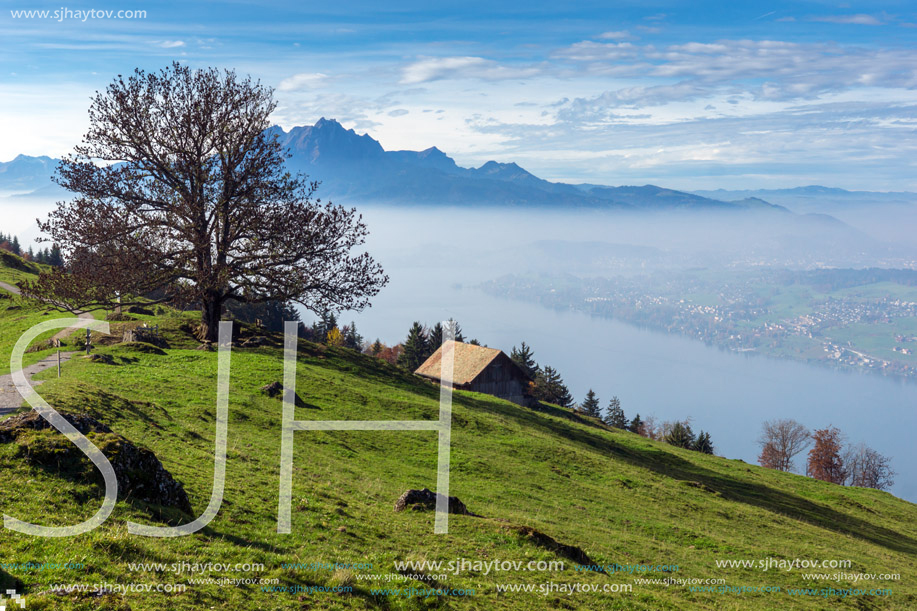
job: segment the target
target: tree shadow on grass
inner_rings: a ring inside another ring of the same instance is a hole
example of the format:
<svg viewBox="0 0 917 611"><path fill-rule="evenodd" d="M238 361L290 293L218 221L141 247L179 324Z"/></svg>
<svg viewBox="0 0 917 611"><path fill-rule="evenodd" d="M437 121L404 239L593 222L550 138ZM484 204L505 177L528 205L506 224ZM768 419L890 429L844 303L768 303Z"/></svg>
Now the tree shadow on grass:
<svg viewBox="0 0 917 611"><path fill-rule="evenodd" d="M1 569L0 570L0 594L5 594L8 589L15 589L18 593L23 594L24 592L24 586L22 581Z"/></svg>
<svg viewBox="0 0 917 611"><path fill-rule="evenodd" d="M862 539L891 550L911 554L917 553L917 541L902 533L870 523L827 506L770 486L739 480L705 468L664 450L648 447L639 449L623 445L595 432L584 430L562 421L547 421L534 412L509 405L481 401L472 397L456 395L455 403L469 409L495 412L514 419L526 427L554 435L559 435L575 443L679 481L694 485L703 490L719 493L724 499L753 506L811 524L820 528Z"/></svg>

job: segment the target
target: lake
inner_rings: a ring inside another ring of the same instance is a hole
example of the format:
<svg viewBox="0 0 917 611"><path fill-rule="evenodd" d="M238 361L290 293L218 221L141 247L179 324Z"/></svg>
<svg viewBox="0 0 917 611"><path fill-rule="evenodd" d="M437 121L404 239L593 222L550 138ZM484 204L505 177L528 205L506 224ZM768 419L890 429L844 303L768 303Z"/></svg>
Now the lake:
<svg viewBox="0 0 917 611"><path fill-rule="evenodd" d="M684 337L641 329L613 320L490 296L473 287L481 282L521 268L516 223L501 226L498 217L489 217L485 228L476 230L473 223L423 214L419 219L404 211L368 209L363 212L374 234L367 247L384 265L392 281L375 299L373 307L359 314L342 313L340 324L354 320L368 341L380 337L387 345L403 341L414 319L430 325L453 316L461 325L466 337L508 352L523 341L533 347L537 362L557 368L578 402L591 387L605 404L617 394L628 417L653 415L660 420L691 418L693 429L710 431L718 455L755 463L759 450L756 442L763 420L792 417L810 428L839 427L853 443L863 442L890 457L897 476L893 494L917 502L917 447L912 438L917 426L917 383L863 373L842 371L755 355L727 352ZM439 225L450 228L439 243L428 242L430 235L417 229ZM543 228L558 236L557 218L544 219ZM536 223L527 218L525 238L532 238ZM796 457L797 471L804 468L805 454Z"/></svg>

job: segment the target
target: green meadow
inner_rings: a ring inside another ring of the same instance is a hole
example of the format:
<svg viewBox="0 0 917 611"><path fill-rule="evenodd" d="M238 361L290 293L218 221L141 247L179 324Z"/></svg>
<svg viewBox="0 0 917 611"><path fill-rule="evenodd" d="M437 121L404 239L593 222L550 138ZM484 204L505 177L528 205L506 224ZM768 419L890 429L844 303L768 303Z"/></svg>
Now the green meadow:
<svg viewBox="0 0 917 611"><path fill-rule="evenodd" d="M159 324L170 347L162 355L136 345L100 344L95 352L112 358L95 362L78 356L64 365L62 377L45 370L39 392L59 411L91 415L137 445L152 450L188 493L195 515L123 497L106 523L91 533L69 538L41 538L0 530L0 585L25 591L29 611L252 609L476 609L917 609L917 506L882 491L838 486L729 459L671 447L546 404L532 410L482 394L454 392L450 491L478 516L449 515L449 534L433 534L434 512L392 510L396 500L406 489L436 488L437 440L433 432L369 431L295 432L292 534L278 535L277 522L282 402L261 393L261 387L282 378L282 337L269 335L269 346L232 349L226 492L218 516L200 532L180 538L150 538L127 534L127 521L167 526L190 522L206 508L213 484L217 353L199 350L191 332L194 316L169 310L146 321ZM300 420L436 420L439 416L439 388L383 361L347 350L299 341L296 418ZM87 464L28 460L31 453L54 456L69 444L58 432L43 430L0 444L0 512L49 527L75 524L95 514L104 492L96 472ZM44 309L15 298L0 300L0 358L6 358L19 333L48 316ZM534 570L412 570L403 578L395 562L533 562ZM666 566L665 572L581 571L564 546L580 548L596 565ZM759 560L849 560L847 569L761 569ZM805 578L808 573L897 574L901 579L871 580ZM750 568L725 568L717 562L753 560ZM564 569L538 570L538 562L564 562ZM86 592L64 592L60 585L89 584ZM111 323L116 337L131 322ZM149 592L117 592L129 584ZM216 563L243 568L217 571Z"/></svg>

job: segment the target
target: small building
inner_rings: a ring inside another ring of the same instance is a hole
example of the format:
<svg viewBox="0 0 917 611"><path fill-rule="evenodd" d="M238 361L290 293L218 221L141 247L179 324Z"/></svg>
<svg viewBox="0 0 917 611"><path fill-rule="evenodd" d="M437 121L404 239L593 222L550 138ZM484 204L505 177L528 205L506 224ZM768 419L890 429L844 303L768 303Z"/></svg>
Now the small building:
<svg viewBox="0 0 917 611"><path fill-rule="evenodd" d="M452 342L454 347L453 388L489 394L522 405L527 405L526 390L529 380L525 372L514 363L505 353L496 349L458 342ZM415 374L440 383L443 346L441 346L416 370Z"/></svg>

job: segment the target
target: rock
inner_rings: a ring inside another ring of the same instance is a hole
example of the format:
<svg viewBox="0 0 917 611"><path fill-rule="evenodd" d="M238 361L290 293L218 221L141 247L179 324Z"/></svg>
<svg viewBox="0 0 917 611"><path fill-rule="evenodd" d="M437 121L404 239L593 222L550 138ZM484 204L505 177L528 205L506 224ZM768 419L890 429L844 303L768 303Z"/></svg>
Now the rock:
<svg viewBox="0 0 917 611"><path fill-rule="evenodd" d="M279 382L276 381L261 387L260 391L270 397L274 397L282 394L283 390L283 385Z"/></svg>
<svg viewBox="0 0 917 611"><path fill-rule="evenodd" d="M421 490L411 489L402 494L396 502L394 509L395 512L399 512L409 508L415 511L436 510L436 500L438 495L426 488ZM461 501L456 497L450 495L448 505L448 513L464 515L473 515Z"/></svg>
<svg viewBox="0 0 917 611"><path fill-rule="evenodd" d="M112 356L108 354L99 354L97 353L82 357L92 362L97 362L109 365L113 365L115 364L114 360Z"/></svg>
<svg viewBox="0 0 917 611"><path fill-rule="evenodd" d="M129 342L118 344L118 348L147 354L164 355L167 353L160 348L152 344L144 342L135 341L133 342Z"/></svg>
<svg viewBox="0 0 917 611"><path fill-rule="evenodd" d="M214 349L212 344L208 343L202 343L195 348L195 350L206 351L213 351Z"/></svg>
<svg viewBox="0 0 917 611"><path fill-rule="evenodd" d="M561 543L555 540L548 535L526 526L510 526L509 528L517 533L523 538L537 546L549 550L562 557L570 560L578 564L588 566L597 564L587 555L585 551L578 547Z"/></svg>
<svg viewBox="0 0 917 611"><path fill-rule="evenodd" d="M0 423L0 443L8 443L14 440L19 432L25 430L42 430L53 429L52 425L33 410L25 413L13 416ZM81 414L61 414L64 418L68 422L81 433L85 435L91 432L106 433L112 433L111 429L90 416Z"/></svg>
<svg viewBox="0 0 917 611"><path fill-rule="evenodd" d="M250 348L264 346L270 344L269 340L265 337L261 336L254 336L246 339L240 345L241 348Z"/></svg>
<svg viewBox="0 0 917 611"><path fill-rule="evenodd" d="M173 478L152 451L137 446L123 436L113 433L109 427L87 414L63 414L64 419L92 441L110 461L117 476L119 499L135 499L152 504L175 508L190 514L192 510L188 497L181 483ZM55 467L61 470L92 472L98 476L98 471L74 444L69 441L36 412L33 411L13 416L0 423L0 443L17 442L20 447L20 455L30 462L46 467Z"/></svg>
<svg viewBox="0 0 917 611"><path fill-rule="evenodd" d="M122 343L133 343L140 342L149 344L166 349L170 347L168 343L161 336L157 328L145 327L141 326L125 330L122 337Z"/></svg>

